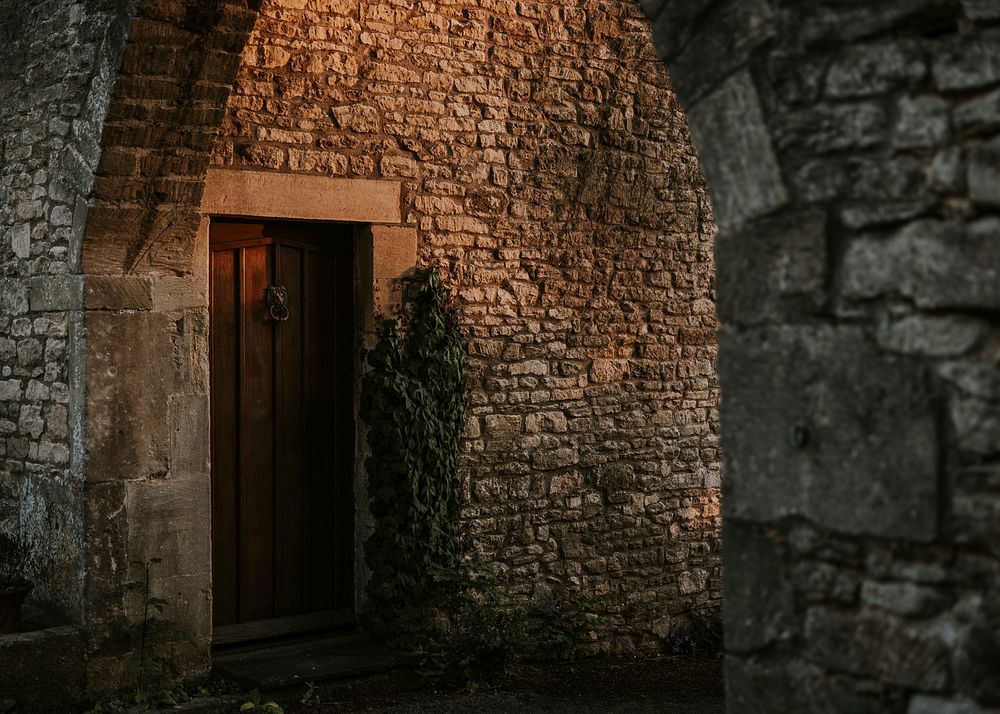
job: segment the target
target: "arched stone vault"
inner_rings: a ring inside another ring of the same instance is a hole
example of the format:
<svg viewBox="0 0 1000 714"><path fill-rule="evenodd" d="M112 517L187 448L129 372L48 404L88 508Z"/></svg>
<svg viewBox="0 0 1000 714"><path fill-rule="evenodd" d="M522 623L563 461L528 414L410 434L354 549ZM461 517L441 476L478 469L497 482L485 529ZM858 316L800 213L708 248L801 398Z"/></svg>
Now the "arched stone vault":
<svg viewBox="0 0 1000 714"><path fill-rule="evenodd" d="M1000 155L1000 10L992 0L890 0L878 4L779 0L643 0L657 46L688 116L721 229L716 245L726 470L724 520L728 707L733 711L894 711L921 714L965 705L998 705L998 522L998 359ZM206 318L198 277L189 274L203 180L256 5L191 2L142 2L131 18L121 72L114 83L82 249L83 283L76 309L85 308L88 424L108 425L85 435L87 626L94 630L120 612L125 519L172 518L205 497L204 484L159 495L155 486L130 497L117 469L148 477L163 454L184 451L175 439L206 439L207 384L189 355L205 344ZM203 539L194 531L186 552L171 553L170 575L194 594L206 583ZM165 417L171 428L145 443L117 439L113 426ZM120 390L128 380L140 386L149 364L165 371L171 399ZM111 647L92 658L92 677L118 677L119 655ZM205 464L180 462L165 475L176 484ZM192 596L188 615L205 623L204 602ZM122 365L131 365L133 380L107 378Z"/></svg>
<svg viewBox="0 0 1000 714"><path fill-rule="evenodd" d="M84 270L88 275L131 276L148 274L152 265L158 272L184 274L192 262L193 240L200 216L198 208L211 149L224 115L227 100L240 65L241 52L255 20L257 3L217 1L213 2L141 3L131 22L128 39L103 132L101 155L84 245Z"/></svg>
<svg viewBox="0 0 1000 714"><path fill-rule="evenodd" d="M169 615L206 639L209 633L206 332L206 214L229 215L235 174L272 187L278 173L346 175L355 185L371 178L395 186L404 226L377 225L359 235L359 258L371 275L369 309L390 304L401 252L421 232L417 260L447 267L470 316L474 408L463 450L470 527L491 557L516 570L519 595L546 597L556 581L581 582L624 616L620 642L654 642L689 612L717 610L720 590L717 403L711 261L713 223L686 127L635 5L551 9L495 19L488 8L472 8L458 21L453 8L427 5L422 10L274 0L264 5L240 69L237 48L254 15L249 9L227 3L194 19L186 5L143 11L133 24L103 140L104 152L83 249L87 306L88 464L93 528L118 523L118 532L91 542L91 629L136 613L121 586L127 574L115 565L165 551L160 584L171 603ZM549 114L526 80L510 86L495 78L482 46L495 20L497 63L527 64L549 96L578 81L589 124L578 128L555 99ZM414 79L413 61L393 32L429 36L443 68ZM132 652L96 638L91 681L127 662ZM376 98L393 104L381 105L393 128L373 131ZM628 172L637 191L624 191L601 173ZM218 110L233 84L237 88L217 142ZM277 205L270 190L235 201L244 205ZM213 141L214 187L202 201L202 186ZM500 120L508 103L521 112L509 137ZM520 58L544 48L535 26L556 49L549 57ZM400 87L387 97L371 93L367 84ZM406 85L423 83L433 97L411 93ZM151 369L162 377L152 384L142 376ZM173 524L166 536L150 524Z"/></svg>

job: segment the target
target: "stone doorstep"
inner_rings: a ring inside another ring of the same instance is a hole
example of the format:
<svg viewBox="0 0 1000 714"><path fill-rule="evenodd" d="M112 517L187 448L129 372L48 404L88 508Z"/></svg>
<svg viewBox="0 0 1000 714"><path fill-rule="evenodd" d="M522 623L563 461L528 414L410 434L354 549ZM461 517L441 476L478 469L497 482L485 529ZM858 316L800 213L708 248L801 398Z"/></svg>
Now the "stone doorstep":
<svg viewBox="0 0 1000 714"><path fill-rule="evenodd" d="M355 678L383 673L409 665L410 657L357 633L348 633L281 643L267 644L255 649L220 654L214 658L214 671L249 689L264 691L335 679Z"/></svg>

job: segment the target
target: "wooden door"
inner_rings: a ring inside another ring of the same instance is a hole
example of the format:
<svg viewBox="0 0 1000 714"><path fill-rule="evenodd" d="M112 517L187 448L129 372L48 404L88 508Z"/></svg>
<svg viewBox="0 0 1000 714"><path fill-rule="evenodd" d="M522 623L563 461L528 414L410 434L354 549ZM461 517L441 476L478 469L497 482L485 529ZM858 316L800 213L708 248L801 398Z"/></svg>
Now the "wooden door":
<svg viewBox="0 0 1000 714"><path fill-rule="evenodd" d="M223 629L228 639L241 639L240 632L260 633L260 621L283 617L287 625L310 612L343 616L353 605L353 345L353 246L351 226L285 223L213 222L210 229L213 611L217 642ZM286 311L268 306L269 288L284 288ZM258 629L233 627L257 621Z"/></svg>

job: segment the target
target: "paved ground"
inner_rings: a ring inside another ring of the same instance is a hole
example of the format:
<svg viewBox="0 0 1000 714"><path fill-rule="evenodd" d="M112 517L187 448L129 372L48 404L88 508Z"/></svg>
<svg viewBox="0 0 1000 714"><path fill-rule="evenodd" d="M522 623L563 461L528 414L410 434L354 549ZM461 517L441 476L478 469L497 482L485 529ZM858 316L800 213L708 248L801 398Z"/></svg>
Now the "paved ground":
<svg viewBox="0 0 1000 714"><path fill-rule="evenodd" d="M513 680L501 688L470 693L465 691L428 691L414 675L389 674L358 681L323 685L318 691L320 702L318 706L306 707L301 704L303 689L272 693L268 698L277 700L287 712L297 714L309 712L385 712L395 714L457 714L467 712L478 714L525 713L530 712L588 714L611 712L647 712L689 714L724 714L724 705L721 661L686 657L659 656L613 661L598 659L559 664L522 666Z"/></svg>

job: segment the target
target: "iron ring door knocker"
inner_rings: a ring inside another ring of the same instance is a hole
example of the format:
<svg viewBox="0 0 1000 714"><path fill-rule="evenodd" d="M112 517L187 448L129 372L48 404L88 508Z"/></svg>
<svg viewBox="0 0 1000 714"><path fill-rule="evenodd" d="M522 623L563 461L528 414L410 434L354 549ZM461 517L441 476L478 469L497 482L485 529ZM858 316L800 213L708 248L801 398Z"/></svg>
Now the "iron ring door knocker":
<svg viewBox="0 0 1000 714"><path fill-rule="evenodd" d="M287 289L283 286L272 285L266 289L265 298L271 316L275 321L280 322L286 321L289 317L289 310L287 304Z"/></svg>

